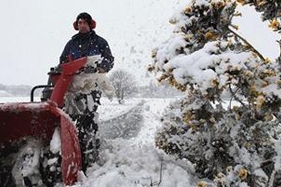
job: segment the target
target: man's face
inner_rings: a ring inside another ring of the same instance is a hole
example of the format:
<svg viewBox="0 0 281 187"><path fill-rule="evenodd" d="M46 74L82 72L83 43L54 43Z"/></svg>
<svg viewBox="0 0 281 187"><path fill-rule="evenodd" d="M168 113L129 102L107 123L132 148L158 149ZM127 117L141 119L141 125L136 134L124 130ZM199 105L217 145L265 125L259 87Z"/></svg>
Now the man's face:
<svg viewBox="0 0 281 187"><path fill-rule="evenodd" d="M80 33L86 33L90 31L90 27L88 23L83 19L79 19L78 22L78 29Z"/></svg>

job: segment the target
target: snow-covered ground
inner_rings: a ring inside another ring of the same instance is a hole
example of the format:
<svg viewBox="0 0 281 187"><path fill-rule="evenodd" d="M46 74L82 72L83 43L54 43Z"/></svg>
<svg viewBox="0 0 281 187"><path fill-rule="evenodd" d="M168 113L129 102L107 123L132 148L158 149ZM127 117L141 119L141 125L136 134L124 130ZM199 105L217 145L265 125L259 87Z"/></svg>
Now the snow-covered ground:
<svg viewBox="0 0 281 187"><path fill-rule="evenodd" d="M193 172L191 166L172 157L165 154L154 146L154 135L156 130L161 124L160 120L161 114L166 106L174 99L130 99L123 105L117 104L117 101L110 102L106 100L102 100L103 105L99 107L100 120L104 121L107 119L116 117L125 113L133 107L142 102L142 117L143 115L142 125L137 135L128 139L123 138L109 139L103 139L101 131L102 144L100 154L100 161L87 170L88 177L82 181L77 183L74 187L90 187L94 186L101 187L135 187L150 186L173 187L177 187L196 186L194 179L190 176ZM126 129L127 127L122 123L120 123L120 128ZM139 123L136 121L131 124L133 127L135 123Z"/></svg>
<svg viewBox="0 0 281 187"><path fill-rule="evenodd" d="M0 103L13 102L30 102L30 97L19 97L7 96L4 96L0 97ZM34 99L37 101L39 101L39 98Z"/></svg>

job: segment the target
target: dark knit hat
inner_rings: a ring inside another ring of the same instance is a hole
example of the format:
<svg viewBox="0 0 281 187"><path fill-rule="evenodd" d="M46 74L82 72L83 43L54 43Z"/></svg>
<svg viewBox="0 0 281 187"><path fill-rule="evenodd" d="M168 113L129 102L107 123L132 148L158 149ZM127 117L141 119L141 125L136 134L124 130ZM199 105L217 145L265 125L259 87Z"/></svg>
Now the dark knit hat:
<svg viewBox="0 0 281 187"><path fill-rule="evenodd" d="M91 15L85 12L80 13L77 17L76 20L73 24L75 30L78 30L78 20L81 19L85 20L89 25L91 29L94 29L96 26L96 22L92 19Z"/></svg>

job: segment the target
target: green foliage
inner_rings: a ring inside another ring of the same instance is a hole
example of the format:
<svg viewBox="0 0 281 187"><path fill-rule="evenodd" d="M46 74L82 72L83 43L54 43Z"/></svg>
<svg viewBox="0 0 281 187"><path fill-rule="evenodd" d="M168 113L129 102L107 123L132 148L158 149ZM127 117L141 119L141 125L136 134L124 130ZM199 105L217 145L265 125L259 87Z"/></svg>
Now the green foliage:
<svg viewBox="0 0 281 187"><path fill-rule="evenodd" d="M279 176L281 172L279 165L280 154L276 146L280 141L280 127L281 113L280 64L279 60L271 61L265 58L244 39L236 33L231 22L232 18L238 14L235 10L237 1L225 0L207 0L199 1L193 0L179 12L175 13L170 22L175 25L174 34L171 38L153 51L153 62L148 69L156 74L159 82L167 82L171 85L187 93L183 99L170 106L163 118L163 128L158 131L155 141L157 146L167 153L176 155L180 158L185 158L193 163L198 177L212 179L215 186L238 186L242 185L257 186L274 186L281 181ZM257 11L262 12L262 19L271 21L269 26L275 30L279 31L280 9L280 1L256 1L238 0L239 3L255 6ZM223 102L228 99L228 106Z"/></svg>

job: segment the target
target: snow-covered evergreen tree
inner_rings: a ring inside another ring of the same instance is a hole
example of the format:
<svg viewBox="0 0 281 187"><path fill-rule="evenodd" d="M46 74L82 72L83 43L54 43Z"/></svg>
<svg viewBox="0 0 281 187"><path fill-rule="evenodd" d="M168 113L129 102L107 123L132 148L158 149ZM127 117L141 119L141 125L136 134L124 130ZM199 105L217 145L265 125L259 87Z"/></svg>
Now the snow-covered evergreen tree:
<svg viewBox="0 0 281 187"><path fill-rule="evenodd" d="M241 14L236 11L237 3L254 6L256 10L262 13L262 19L270 21L270 27L275 31L280 31L281 4L279 0L216 0L192 0L181 7L173 16L170 21L175 27L171 38L153 50L152 56L154 61L149 67L149 71L154 72L159 82L167 82L185 93L185 97L170 106L163 118L163 128L159 130L155 141L157 146L170 154L174 154L181 158L186 158L193 163L199 178L208 178L212 180L211 186L253 186L257 187L268 186L275 187L281 185L281 156L280 125L281 115L280 110L281 104L280 57L275 60L270 60L258 52L248 41L237 34L238 27L232 24L232 18ZM204 186L208 183L202 182L198 186Z"/></svg>

